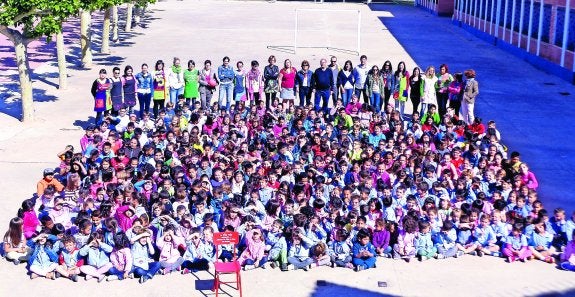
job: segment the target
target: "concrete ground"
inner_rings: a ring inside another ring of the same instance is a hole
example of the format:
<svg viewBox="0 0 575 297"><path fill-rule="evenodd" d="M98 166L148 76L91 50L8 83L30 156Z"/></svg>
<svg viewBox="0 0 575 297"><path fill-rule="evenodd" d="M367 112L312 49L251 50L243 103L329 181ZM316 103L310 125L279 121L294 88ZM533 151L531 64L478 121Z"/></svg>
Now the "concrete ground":
<svg viewBox="0 0 575 297"><path fill-rule="evenodd" d="M54 97L51 102L35 102L37 122L23 125L10 116L0 113L0 186L4 203L0 204L0 223L2 233L22 200L30 196L44 168L58 166L56 155L68 143L77 146L83 127L91 120L93 103L89 89L98 69L131 64L136 68L143 62L153 65L158 58L168 62L176 55L184 62L191 58L198 64L209 57L217 66L223 56L228 55L232 61L258 59L263 66L270 54L276 55L278 62L290 57L297 66L304 57L319 67L319 59L335 53L341 63L347 59L358 62L358 56L320 49L302 49L293 54L267 48L276 45L289 45L293 44L294 12L296 8L345 9L360 10L362 14L361 52L369 57L368 63L380 65L388 58L395 64L402 59L412 69L417 61L421 65L460 60L457 54L434 57L436 45L429 41L435 33L446 30L463 45L470 44L481 48L480 42L456 28L447 26L444 19L437 19L411 7L388 5L373 11L363 4L321 4L290 2L256 2L166 1L153 5L145 28L137 28L134 33L122 34L123 42L113 47L110 56L96 55L96 66L91 70L71 69L69 89L60 91L53 88L55 67L49 63L39 66L36 73L45 73L33 86L44 95ZM378 258L378 268L358 273L342 269L320 268L305 272L281 272L277 270L257 270L242 273L245 296L456 296L465 294L471 296L496 296L575 295L575 275L541 262L507 264L501 259L468 256L458 259L410 263ZM202 272L193 277L177 275L159 276L143 285L131 280L100 284L94 281L74 283L64 280L28 280L24 267L0 261L0 296L40 295L45 296L137 296L211 296L213 292L198 290L209 287L210 274ZM314 22L309 31L330 27L321 42L341 46L343 39L353 40L349 47L355 46L355 31L347 29L349 23L355 24L354 15L340 16L336 13L322 14L316 11L316 16L302 16L301 20ZM490 85L486 76L482 88L486 105L479 104L479 114L498 120L504 136L518 140L514 144L524 149L530 146L519 141L524 134L510 136L519 125L509 113L489 113L498 108L488 94L497 95L499 84ZM507 69L521 68L520 80L555 81L552 89L564 86L560 81L529 67L499 51L486 62L478 58L456 66L461 69L471 66L477 68L500 63ZM411 19L414 34L410 35L402 28L401 19ZM77 40L69 37L69 46L71 53L77 53ZM525 112L538 121L548 113ZM302 32L301 41L313 42L307 35L319 31ZM512 90L522 91L525 86L513 81ZM560 107L552 99L545 101L559 111L567 107ZM525 153L525 157L533 161L539 156ZM378 287L378 281L386 282L388 287ZM431 30L432 26L442 26L440 30ZM528 110L523 103L517 109ZM536 97L528 102L543 101ZM233 297L238 293L227 289ZM510 104L499 104L508 109ZM378 17L384 17L384 26Z"/></svg>

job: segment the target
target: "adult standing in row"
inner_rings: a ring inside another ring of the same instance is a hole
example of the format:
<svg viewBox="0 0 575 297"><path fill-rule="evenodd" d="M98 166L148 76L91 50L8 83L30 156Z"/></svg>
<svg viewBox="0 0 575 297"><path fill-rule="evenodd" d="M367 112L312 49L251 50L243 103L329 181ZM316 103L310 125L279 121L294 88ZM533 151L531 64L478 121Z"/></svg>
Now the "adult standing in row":
<svg viewBox="0 0 575 297"><path fill-rule="evenodd" d="M117 116L120 109L123 105L123 88L122 81L120 77L120 67L113 67L113 77L110 79L112 84L110 90L110 94L112 102L112 115Z"/></svg>
<svg viewBox="0 0 575 297"><path fill-rule="evenodd" d="M355 78L353 74L353 66L352 61L348 60L344 63L344 67L339 72L337 78L337 87L341 95L343 106L347 106L347 105L351 100L351 98L354 92Z"/></svg>
<svg viewBox="0 0 575 297"><path fill-rule="evenodd" d="M479 93L478 83L475 78L476 77L476 73L473 69L469 69L464 72L466 79L461 108L461 113L464 121L469 125L473 123L475 118L474 115L474 106L476 98Z"/></svg>
<svg viewBox="0 0 575 297"><path fill-rule="evenodd" d="M268 59L268 65L264 67L264 73L263 73L265 85L264 89L266 98L266 108L270 108L270 103L274 101L279 87L278 79L279 73L279 66L275 65L276 61L275 55L271 55Z"/></svg>
<svg viewBox="0 0 575 297"><path fill-rule="evenodd" d="M244 69L244 65L242 61L238 61L236 64L236 70L234 70L234 84L233 95L235 103L235 110L237 110L239 106L240 101L245 101L247 97L246 96L246 72Z"/></svg>
<svg viewBox="0 0 575 297"><path fill-rule="evenodd" d="M131 65L127 65L124 70L124 74L121 79L122 81L123 89L124 105L128 110L128 114L131 114L136 103L137 82L133 73L133 69Z"/></svg>
<svg viewBox="0 0 575 297"><path fill-rule="evenodd" d="M264 83L261 71L259 69L259 62L254 59L251 63L251 67L250 71L246 74L247 84L247 100L250 104L254 103L258 107L260 100L262 100L261 96L264 92Z"/></svg>
<svg viewBox="0 0 575 297"><path fill-rule="evenodd" d="M328 111L328 101L331 96L331 93L334 89L334 84L332 71L327 66L327 61L324 57L320 61L320 67L316 69L313 75L313 80L312 87L315 94L315 108L316 112L320 110L320 102L324 101L321 108L326 114Z"/></svg>
<svg viewBox="0 0 575 297"><path fill-rule="evenodd" d="M437 106L437 102L435 86L437 82L438 78L435 74L435 69L433 66L429 66L426 70L425 74L423 77L423 85L424 83L422 101L420 115L424 115L427 110L428 106L432 104Z"/></svg>
<svg viewBox="0 0 575 297"><path fill-rule="evenodd" d="M369 98L366 91L365 85L369 69L367 65L367 56L363 54L360 58L360 63L354 69L353 74L355 78L355 93L356 97L361 98L361 94L363 93L364 103L369 105Z"/></svg>
<svg viewBox="0 0 575 297"><path fill-rule="evenodd" d="M188 68L183 72L184 80L184 97L188 106L190 102L194 105L199 96L199 78L200 74L199 70L195 68L195 62L192 60L188 60Z"/></svg>
<svg viewBox="0 0 575 297"><path fill-rule="evenodd" d="M366 84L366 91L370 99L370 104L375 110L378 114L381 110L381 94L384 87L383 80L378 68L375 64L371 70L367 77Z"/></svg>
<svg viewBox="0 0 575 297"><path fill-rule="evenodd" d="M384 88L382 91L384 108L385 110L389 104L389 100L392 94L395 89L395 85L396 83L391 62L387 59L382 66L380 74L383 82ZM380 105L381 103L383 101L380 101ZM381 110L381 107L378 108Z"/></svg>
<svg viewBox="0 0 575 297"><path fill-rule="evenodd" d="M401 61L398 65L397 69L394 74L395 88L396 93L397 91L397 98L395 98L395 109L400 111L401 118L403 118L405 114L405 104L408 98L409 82L410 76L403 61Z"/></svg>
<svg viewBox="0 0 575 297"><path fill-rule="evenodd" d="M173 57L173 63L172 67L168 70L168 81L170 93L170 102L175 105L178 101L179 96L184 94L184 77L180 59L177 57Z"/></svg>
<svg viewBox="0 0 575 297"><path fill-rule="evenodd" d="M158 60L155 65L155 70L153 74L153 97L154 103L153 108L154 118L157 118L160 109L164 109L165 105L165 101L167 97L168 93L168 89L167 78L166 74L164 70L164 63L162 60Z"/></svg>
<svg viewBox="0 0 575 297"><path fill-rule="evenodd" d="M199 89L201 104L201 108L205 110L209 106L214 91L217 84L214 73L211 68L211 60L205 60L203 69L200 72L200 76L199 83L200 85Z"/></svg>
<svg viewBox="0 0 575 297"><path fill-rule="evenodd" d="M139 112L140 118L143 118L144 113L149 113L150 104L153 92L153 88L154 82L152 76L148 71L148 65L144 62L141 67L141 72L136 75L137 85L137 94L140 111Z"/></svg>
<svg viewBox="0 0 575 297"><path fill-rule="evenodd" d="M296 91L299 97L300 102L300 106L309 105L311 104L311 100L312 90L311 86L313 73L310 69L309 61L303 60L301 64L301 70L297 72L296 79Z"/></svg>
<svg viewBox="0 0 575 297"><path fill-rule="evenodd" d="M438 111L441 117L445 115L447 111L447 105L449 97L448 87L454 79L452 75L449 73L449 69L447 64L440 64L440 73L438 77L437 86L437 91Z"/></svg>
<svg viewBox="0 0 575 297"><path fill-rule="evenodd" d="M330 59L330 63L329 68L331 69L334 83L337 82L338 75L341 70L341 68L337 63L337 57L331 55ZM332 97L333 105L335 106L337 101L339 98L339 93L337 89L334 89L332 93Z"/></svg>
<svg viewBox="0 0 575 297"><path fill-rule="evenodd" d="M283 105L284 109L288 109L290 101L293 104L295 97L295 86L296 68L292 67L292 63L288 58L284 62L284 67L280 70L278 78L281 87L280 92L280 97L283 101Z"/></svg>
<svg viewBox="0 0 575 297"><path fill-rule="evenodd" d="M217 72L217 79L219 83L219 94L218 103L221 109L225 108L228 112L229 110L233 96L233 83L235 76L233 67L229 65L230 59L229 57L225 56L222 61L224 61L222 65L218 67ZM223 104L225 99L225 105Z"/></svg>
<svg viewBox="0 0 575 297"><path fill-rule="evenodd" d="M111 80L107 76L107 72L104 68L99 71L99 76L93 83L91 88L91 92L94 98L94 111L96 112L95 123L98 126L102 120L104 113L106 116L111 108L110 89L112 84Z"/></svg>
<svg viewBox="0 0 575 297"><path fill-rule="evenodd" d="M423 92L423 79L421 74L421 70L419 67L415 67L412 72L412 74L409 81L410 88L410 92L409 92L412 103L413 108L413 112L415 112L419 110L419 106Z"/></svg>

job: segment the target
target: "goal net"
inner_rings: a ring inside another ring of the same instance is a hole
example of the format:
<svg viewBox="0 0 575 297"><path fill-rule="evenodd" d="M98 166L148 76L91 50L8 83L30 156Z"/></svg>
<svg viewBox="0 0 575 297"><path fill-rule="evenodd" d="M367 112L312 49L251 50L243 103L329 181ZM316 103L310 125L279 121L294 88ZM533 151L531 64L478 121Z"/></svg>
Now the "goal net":
<svg viewBox="0 0 575 297"><path fill-rule="evenodd" d="M359 55L360 49L361 27L361 14L360 10L344 9L296 9L295 14L294 49L295 54L299 48L323 48L334 51L338 51L352 54Z"/></svg>

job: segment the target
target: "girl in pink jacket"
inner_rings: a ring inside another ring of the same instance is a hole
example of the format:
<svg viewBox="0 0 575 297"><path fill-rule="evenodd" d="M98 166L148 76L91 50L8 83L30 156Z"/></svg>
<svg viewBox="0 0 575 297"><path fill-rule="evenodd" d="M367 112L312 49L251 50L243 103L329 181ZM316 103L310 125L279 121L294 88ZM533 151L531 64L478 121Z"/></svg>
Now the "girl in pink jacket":
<svg viewBox="0 0 575 297"><path fill-rule="evenodd" d="M181 245L185 245L185 241L183 237L175 235L175 228L170 225L168 225L164 230L163 234L157 238L156 242L156 246L160 249L160 256L159 261L162 268L161 273L166 274L170 273L175 270L179 270L184 260L180 255L178 248Z"/></svg>
<svg viewBox="0 0 575 297"><path fill-rule="evenodd" d="M247 232L245 237L247 242L247 247L241 254L238 259L241 266L246 270L246 265L253 265L254 268L261 267L266 263L265 252L265 242L263 239L262 230L256 228Z"/></svg>

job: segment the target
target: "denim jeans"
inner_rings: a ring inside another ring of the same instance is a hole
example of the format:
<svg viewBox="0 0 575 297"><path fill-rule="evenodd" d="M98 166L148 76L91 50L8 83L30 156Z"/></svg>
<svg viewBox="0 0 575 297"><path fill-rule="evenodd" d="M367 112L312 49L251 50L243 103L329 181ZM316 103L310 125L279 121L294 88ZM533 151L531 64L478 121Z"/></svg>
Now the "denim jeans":
<svg viewBox="0 0 575 297"><path fill-rule="evenodd" d="M219 90L219 94L218 103L220 107L221 108L225 107L227 111L228 110L229 110L231 103L233 99L233 87L234 87L232 83L228 83L230 84L220 84ZM225 101L225 106L224 103L224 99Z"/></svg>
<svg viewBox="0 0 575 297"><path fill-rule="evenodd" d="M342 96L343 106L345 107L351 100L352 94L353 96L354 90L352 89L344 89L343 93L342 91Z"/></svg>
<svg viewBox="0 0 575 297"><path fill-rule="evenodd" d="M174 105L177 104L179 95L183 95L184 89L184 87L183 87L175 89L176 88L170 88L170 102L174 104Z"/></svg>
<svg viewBox="0 0 575 297"><path fill-rule="evenodd" d="M315 108L316 112L320 110L321 109L323 109L326 114L328 113L328 100L330 97L330 91L331 90L328 89L324 90L316 90L315 95ZM320 102L323 101L322 106L321 108L320 106Z"/></svg>
<svg viewBox="0 0 575 297"><path fill-rule="evenodd" d="M134 269L134 274L138 277L143 276L147 276L150 280L161 268L161 266L159 262L150 262L147 270L140 267L135 266Z"/></svg>
<svg viewBox="0 0 575 297"><path fill-rule="evenodd" d="M381 109L381 94L379 93L373 92L370 97L370 105L375 109L376 113L379 113Z"/></svg>
<svg viewBox="0 0 575 297"><path fill-rule="evenodd" d="M138 93L137 95L139 103L140 109L139 114L141 119L142 118L144 113L149 113L150 106L151 100L151 93L146 94Z"/></svg>
<svg viewBox="0 0 575 297"><path fill-rule="evenodd" d="M367 93L365 87L362 89L358 89L356 88L354 92L355 92L355 95L359 98L357 99L361 99L361 96L363 93L364 103L369 104L369 99L367 95Z"/></svg>
<svg viewBox="0 0 575 297"><path fill-rule="evenodd" d="M300 106L309 105L311 104L311 91L310 87L305 86L301 86L300 88L299 86L299 92Z"/></svg>

